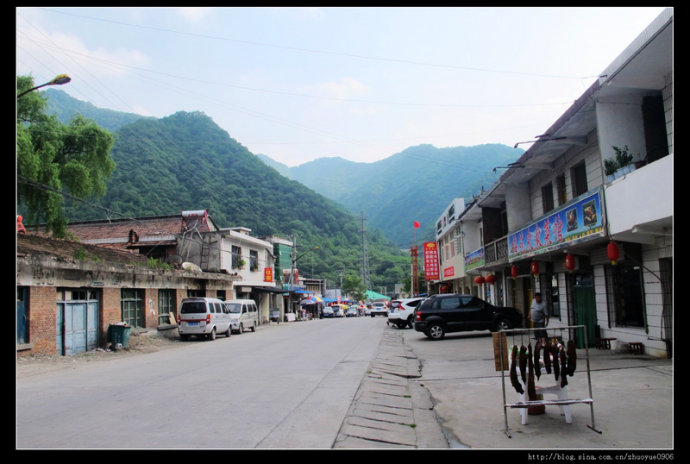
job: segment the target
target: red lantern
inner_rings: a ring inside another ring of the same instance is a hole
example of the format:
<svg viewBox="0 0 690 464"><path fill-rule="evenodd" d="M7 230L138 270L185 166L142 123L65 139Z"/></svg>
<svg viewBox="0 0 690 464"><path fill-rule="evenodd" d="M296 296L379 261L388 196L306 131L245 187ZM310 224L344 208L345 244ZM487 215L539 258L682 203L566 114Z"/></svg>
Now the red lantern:
<svg viewBox="0 0 690 464"><path fill-rule="evenodd" d="M531 264L531 273L536 276L537 275L539 274L539 264L535 259Z"/></svg>
<svg viewBox="0 0 690 464"><path fill-rule="evenodd" d="M492 274L489 274L485 279L485 280L487 283L492 284L496 282L496 276Z"/></svg>
<svg viewBox="0 0 690 464"><path fill-rule="evenodd" d="M513 265L511 268L511 275L513 279L516 279L518 275L518 269L516 265Z"/></svg>
<svg viewBox="0 0 690 464"><path fill-rule="evenodd" d="M564 265L565 269L571 272L574 270L575 266L575 260L574 256L569 253L565 256L565 261Z"/></svg>
<svg viewBox="0 0 690 464"><path fill-rule="evenodd" d="M475 279L475 283L480 284L480 285L484 283L485 282L485 278L482 276L477 276Z"/></svg>
<svg viewBox="0 0 690 464"><path fill-rule="evenodd" d="M620 255L619 252L619 248L616 242L612 241L608 244L607 249L607 255L612 265L616 265L617 260L618 260Z"/></svg>

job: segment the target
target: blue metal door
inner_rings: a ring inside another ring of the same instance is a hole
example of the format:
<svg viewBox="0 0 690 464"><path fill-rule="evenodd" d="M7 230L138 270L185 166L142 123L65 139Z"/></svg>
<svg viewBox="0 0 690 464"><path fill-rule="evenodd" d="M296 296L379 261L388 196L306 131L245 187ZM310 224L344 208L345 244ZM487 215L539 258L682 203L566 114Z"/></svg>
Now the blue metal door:
<svg viewBox="0 0 690 464"><path fill-rule="evenodd" d="M96 348L98 344L98 314L99 302L96 300L84 300L80 301L66 301L57 303L57 331L56 342L59 353L63 355L71 355L87 351Z"/></svg>

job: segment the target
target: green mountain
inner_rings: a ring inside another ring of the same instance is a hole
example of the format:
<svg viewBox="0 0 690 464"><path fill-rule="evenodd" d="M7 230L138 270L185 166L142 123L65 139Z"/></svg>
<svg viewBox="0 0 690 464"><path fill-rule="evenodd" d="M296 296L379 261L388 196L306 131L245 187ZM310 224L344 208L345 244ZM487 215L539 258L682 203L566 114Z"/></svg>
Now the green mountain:
<svg viewBox="0 0 690 464"><path fill-rule="evenodd" d="M276 235L297 238L298 252L316 246L320 248L297 262L302 275L325 278L332 284L339 282L341 269L347 274L359 275L361 256L361 224L356 217L334 202L316 193L298 182L287 179L265 164L219 127L205 114L198 112L179 112L171 116L159 119L141 118L119 129L111 155L117 165L103 198L91 201L96 207L90 207L81 202L68 203L67 214L70 221L104 219L104 207L117 217L169 216L184 210L206 209L220 227L244 226L252 229L253 236ZM372 288L384 286L390 290L408 278L409 256L401 252L378 231L369 228L366 237Z"/></svg>
<svg viewBox="0 0 690 464"><path fill-rule="evenodd" d="M355 214L363 214L371 226L382 230L389 239L404 249L411 245L413 222L418 221L422 226L417 232L418 241L434 239L435 222L455 197L465 198L466 203L497 180L503 170L492 171L496 167L504 166L517 160L524 150L497 144L485 144L480 146L440 148L429 145L411 147L386 159L371 163L352 162L339 158L322 158L291 168L276 162L262 155L261 159L290 179L295 179L317 192L341 204Z"/></svg>

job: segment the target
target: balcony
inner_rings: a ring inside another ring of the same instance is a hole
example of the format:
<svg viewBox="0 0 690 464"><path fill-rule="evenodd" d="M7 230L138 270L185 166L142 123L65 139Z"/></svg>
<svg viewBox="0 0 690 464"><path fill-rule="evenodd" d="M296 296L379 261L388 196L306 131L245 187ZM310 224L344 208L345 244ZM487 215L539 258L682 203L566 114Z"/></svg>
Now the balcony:
<svg viewBox="0 0 690 464"><path fill-rule="evenodd" d="M508 263L508 243L507 236L505 236L484 246L485 266L490 266L506 264Z"/></svg>
<svg viewBox="0 0 690 464"><path fill-rule="evenodd" d="M663 228L671 226L673 215L674 184L673 180L674 156L673 153L645 166L635 170L615 180L606 186L605 190L606 208L608 223L609 233L619 239L640 242L644 242L643 235L644 231L655 230L663 236Z"/></svg>

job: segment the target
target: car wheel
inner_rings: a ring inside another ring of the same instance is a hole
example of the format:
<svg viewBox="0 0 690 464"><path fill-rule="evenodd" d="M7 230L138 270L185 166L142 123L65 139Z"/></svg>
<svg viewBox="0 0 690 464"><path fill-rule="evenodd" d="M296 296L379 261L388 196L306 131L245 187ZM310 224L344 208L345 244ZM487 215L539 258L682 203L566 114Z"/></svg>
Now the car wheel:
<svg viewBox="0 0 690 464"><path fill-rule="evenodd" d="M208 335L208 339L212 341L216 339L216 331L214 327L211 332Z"/></svg>
<svg viewBox="0 0 690 464"><path fill-rule="evenodd" d="M183 341L187 341L189 339L189 335L183 334L181 335L180 336L181 340Z"/></svg>
<svg viewBox="0 0 690 464"><path fill-rule="evenodd" d="M225 333L226 337L231 337L232 331L232 325L229 325L227 331Z"/></svg>
<svg viewBox="0 0 690 464"><path fill-rule="evenodd" d="M256 328L256 324L254 324L251 329L252 332L255 332Z"/></svg>
<svg viewBox="0 0 690 464"><path fill-rule="evenodd" d="M445 334L445 333L443 328L441 324L435 323L429 327L428 332L428 337L435 340L439 340L443 338Z"/></svg>
<svg viewBox="0 0 690 464"><path fill-rule="evenodd" d="M512 329L512 325L508 320L504 319L499 319L496 323L495 327L496 331L508 330Z"/></svg>
<svg viewBox="0 0 690 464"><path fill-rule="evenodd" d="M404 329L407 325L407 321L399 321L395 323L399 329Z"/></svg>
<svg viewBox="0 0 690 464"><path fill-rule="evenodd" d="M414 326L414 320L413 316L410 316L407 320L407 324L411 330Z"/></svg>
<svg viewBox="0 0 690 464"><path fill-rule="evenodd" d="M243 325L244 324L240 324L238 332L240 334L242 334L244 330Z"/></svg>

